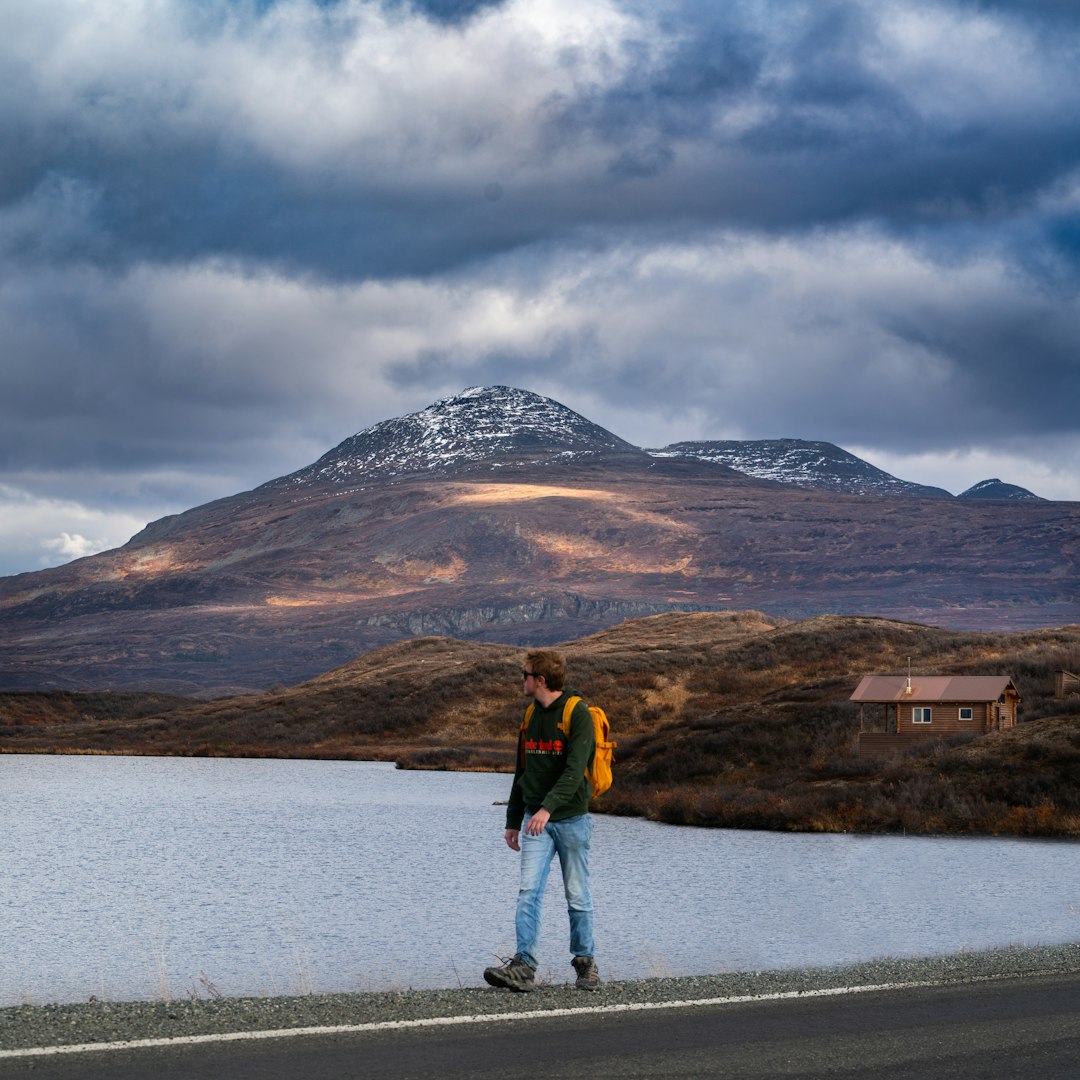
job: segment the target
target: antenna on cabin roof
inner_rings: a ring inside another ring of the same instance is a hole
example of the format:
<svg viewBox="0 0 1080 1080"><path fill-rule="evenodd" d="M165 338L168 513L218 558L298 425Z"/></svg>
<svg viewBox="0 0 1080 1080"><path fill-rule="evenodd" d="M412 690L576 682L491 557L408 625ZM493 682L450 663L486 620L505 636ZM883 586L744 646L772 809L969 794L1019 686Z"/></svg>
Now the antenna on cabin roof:
<svg viewBox="0 0 1080 1080"><path fill-rule="evenodd" d="M907 680L904 692L907 696L913 693L913 689L911 679L911 659L909 655L908 660Z"/></svg>

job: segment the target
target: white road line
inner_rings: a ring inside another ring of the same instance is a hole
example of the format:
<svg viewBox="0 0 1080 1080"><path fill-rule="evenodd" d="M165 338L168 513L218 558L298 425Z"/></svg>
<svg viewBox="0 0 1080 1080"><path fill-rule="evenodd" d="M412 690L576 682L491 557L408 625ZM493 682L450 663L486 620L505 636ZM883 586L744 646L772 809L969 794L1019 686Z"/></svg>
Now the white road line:
<svg viewBox="0 0 1080 1080"><path fill-rule="evenodd" d="M551 1017L563 1017L778 1001L790 999L824 997L940 985L939 980L858 986L688 1000L614 1004L505 1013L480 1014L366 1023L353 1025L339 1025L140 1039L127 1041L88 1043L5 1050L0 1050L0 1059L218 1043L251 1040L281 1039L299 1036L353 1034L406 1029L529 1020Z"/></svg>

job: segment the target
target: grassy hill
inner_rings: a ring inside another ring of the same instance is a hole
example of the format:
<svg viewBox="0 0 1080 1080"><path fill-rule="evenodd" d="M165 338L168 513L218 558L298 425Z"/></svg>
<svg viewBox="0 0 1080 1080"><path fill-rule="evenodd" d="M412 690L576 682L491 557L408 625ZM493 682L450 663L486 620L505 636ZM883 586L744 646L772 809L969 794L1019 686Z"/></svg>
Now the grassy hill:
<svg viewBox="0 0 1080 1080"><path fill-rule="evenodd" d="M596 810L692 825L797 830L1080 836L1080 695L1054 699L1054 672L1080 669L1080 626L1007 634L968 633L876 618L824 616L790 624L752 612L670 614L638 619L566 645L572 685L607 710L618 742L615 787L596 804ZM508 770L521 711L520 648L426 636L377 650L294 687L207 702L133 694L0 694L0 751L391 759L408 768ZM929 744L884 762L857 758L858 712L848 699L862 674L906 672L909 656L912 670L922 674L1009 674L1023 693L1022 722L1014 731Z"/></svg>

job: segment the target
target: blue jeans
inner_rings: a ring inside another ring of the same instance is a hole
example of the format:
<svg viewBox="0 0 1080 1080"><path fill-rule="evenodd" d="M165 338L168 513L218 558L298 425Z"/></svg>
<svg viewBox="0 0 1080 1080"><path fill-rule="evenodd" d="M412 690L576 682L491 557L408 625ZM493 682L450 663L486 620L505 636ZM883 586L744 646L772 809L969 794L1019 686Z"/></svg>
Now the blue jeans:
<svg viewBox="0 0 1080 1080"><path fill-rule="evenodd" d="M570 947L573 957L594 955L593 907L589 883L589 853L592 830L592 817L587 813L556 822L549 822L539 836L528 836L524 830L531 816L525 815L519 840L521 848L520 885L515 924L518 954L535 968L543 896L554 855L559 856L570 923Z"/></svg>

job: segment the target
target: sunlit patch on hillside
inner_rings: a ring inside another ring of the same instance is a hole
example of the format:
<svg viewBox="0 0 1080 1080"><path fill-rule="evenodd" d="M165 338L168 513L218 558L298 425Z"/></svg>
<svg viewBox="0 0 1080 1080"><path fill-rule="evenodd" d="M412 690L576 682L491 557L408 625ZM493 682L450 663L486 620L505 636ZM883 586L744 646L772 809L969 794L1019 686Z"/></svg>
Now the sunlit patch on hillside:
<svg viewBox="0 0 1080 1080"><path fill-rule="evenodd" d="M464 487L454 492L450 498L451 503L459 505L499 505L528 503L553 498L565 498L585 502L620 503L619 513L629 525L646 525L667 530L685 536L693 534L695 530L691 525L672 516L636 506L627 500L625 493L612 490L529 484L482 484ZM652 572L647 563L644 572ZM675 572L669 569L660 572Z"/></svg>
<svg viewBox="0 0 1080 1080"><path fill-rule="evenodd" d="M467 487L453 493L451 502L459 504L485 505L535 501L541 499L558 497L584 500L613 501L618 497L615 492L598 489L593 489L527 484L482 484Z"/></svg>
<svg viewBox="0 0 1080 1080"><path fill-rule="evenodd" d="M133 575L151 576L185 570L200 569L204 563L183 558L173 547L156 547L142 549L120 561L116 569L116 577L122 577Z"/></svg>

